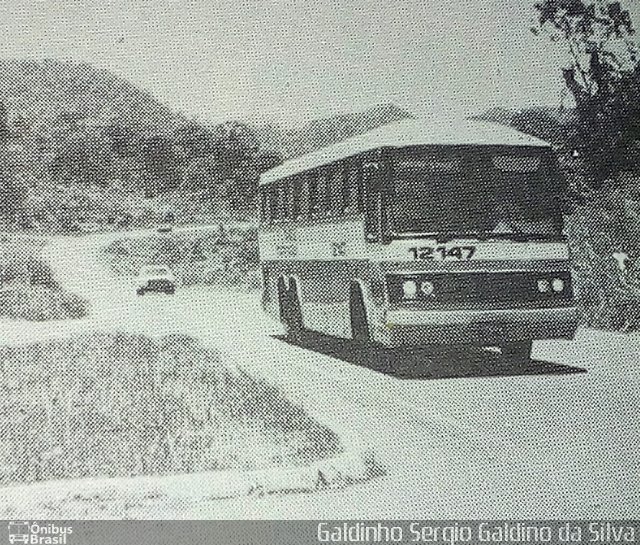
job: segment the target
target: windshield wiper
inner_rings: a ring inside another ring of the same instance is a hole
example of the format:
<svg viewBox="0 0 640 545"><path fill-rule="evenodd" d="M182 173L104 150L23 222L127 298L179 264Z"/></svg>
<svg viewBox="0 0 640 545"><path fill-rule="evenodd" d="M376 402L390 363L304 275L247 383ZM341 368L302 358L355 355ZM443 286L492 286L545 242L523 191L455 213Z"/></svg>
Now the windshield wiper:
<svg viewBox="0 0 640 545"><path fill-rule="evenodd" d="M488 238L497 238L518 241L545 240L554 239L560 239L562 238L560 234L548 233L531 233L524 231L512 220L502 220L494 229L499 227L500 223L502 223L511 231L494 231L486 233Z"/></svg>
<svg viewBox="0 0 640 545"><path fill-rule="evenodd" d="M490 232L486 234L485 240L493 238L499 239L519 241L545 241L562 240L562 234L555 234L516 232L512 233L500 232Z"/></svg>
<svg viewBox="0 0 640 545"><path fill-rule="evenodd" d="M454 239L467 238L477 239L482 240L486 240L489 233L486 233L478 231L473 231L469 232L444 232L434 233L431 235L435 238L437 243L445 243L450 241Z"/></svg>

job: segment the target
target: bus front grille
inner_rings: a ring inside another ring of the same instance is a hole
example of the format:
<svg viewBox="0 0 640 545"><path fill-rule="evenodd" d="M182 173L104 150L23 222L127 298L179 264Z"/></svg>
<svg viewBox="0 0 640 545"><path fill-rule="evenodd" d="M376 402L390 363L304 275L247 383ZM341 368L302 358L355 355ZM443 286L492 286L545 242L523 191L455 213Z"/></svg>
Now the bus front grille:
<svg viewBox="0 0 640 545"><path fill-rule="evenodd" d="M457 272L388 274L386 278L387 292L391 304L395 306L437 309L473 308L504 308L565 306L572 304L573 294L570 271L545 272L521 271L519 272Z"/></svg>

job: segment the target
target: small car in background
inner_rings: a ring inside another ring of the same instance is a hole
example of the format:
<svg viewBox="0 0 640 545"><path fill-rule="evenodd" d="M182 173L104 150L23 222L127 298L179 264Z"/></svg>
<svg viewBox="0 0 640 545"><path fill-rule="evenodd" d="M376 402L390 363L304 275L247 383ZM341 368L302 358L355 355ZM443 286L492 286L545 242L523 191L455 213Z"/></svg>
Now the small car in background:
<svg viewBox="0 0 640 545"><path fill-rule="evenodd" d="M148 292L158 292L170 295L175 294L176 282L175 277L168 266L160 265L149 265L141 268L137 280L136 294L140 296L144 295Z"/></svg>
<svg viewBox="0 0 640 545"><path fill-rule="evenodd" d="M175 214L171 211L166 211L163 216L160 224L157 229L157 232L162 233L171 233L173 230L173 226L175 222Z"/></svg>

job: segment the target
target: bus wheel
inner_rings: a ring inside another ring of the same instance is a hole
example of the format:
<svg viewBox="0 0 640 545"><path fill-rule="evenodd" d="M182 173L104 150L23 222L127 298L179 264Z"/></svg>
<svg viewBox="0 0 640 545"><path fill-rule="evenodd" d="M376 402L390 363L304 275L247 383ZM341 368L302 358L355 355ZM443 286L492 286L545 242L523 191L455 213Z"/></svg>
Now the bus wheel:
<svg viewBox="0 0 640 545"><path fill-rule="evenodd" d="M294 279L292 280L289 287L289 314L286 323L287 334L292 337L296 338L301 336L304 330L304 326L301 305L298 294L297 285Z"/></svg>
<svg viewBox="0 0 640 545"><path fill-rule="evenodd" d="M501 354L506 363L520 367L527 367L531 361L532 341L523 341L505 344L501 346Z"/></svg>
<svg viewBox="0 0 640 545"><path fill-rule="evenodd" d="M286 284L284 278L280 277L277 282L277 295L280 321L284 324L286 313L286 299L287 293Z"/></svg>
<svg viewBox="0 0 640 545"><path fill-rule="evenodd" d="M291 281L289 289L285 289L283 280L281 285L279 281L279 298L281 323L284 326L287 337L296 338L302 334L304 328L303 323L301 307L297 292L295 281Z"/></svg>
<svg viewBox="0 0 640 545"><path fill-rule="evenodd" d="M362 293L359 284L352 284L350 291L350 316L352 335L353 340L360 342L366 342L370 341L370 333L366 315L366 309Z"/></svg>

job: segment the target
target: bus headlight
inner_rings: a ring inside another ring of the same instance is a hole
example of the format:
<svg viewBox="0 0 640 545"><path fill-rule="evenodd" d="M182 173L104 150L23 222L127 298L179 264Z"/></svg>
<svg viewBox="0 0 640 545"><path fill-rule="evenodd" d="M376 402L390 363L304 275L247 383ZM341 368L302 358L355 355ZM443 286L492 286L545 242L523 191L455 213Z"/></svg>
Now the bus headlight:
<svg viewBox="0 0 640 545"><path fill-rule="evenodd" d="M423 294L427 296L431 296L433 294L434 290L434 286L432 282L428 281L423 281L421 284L421 290Z"/></svg>
<svg viewBox="0 0 640 545"><path fill-rule="evenodd" d="M546 279L539 279L537 283L537 287L539 292L541 293L545 293L549 291L551 286L550 287L550 282Z"/></svg>
<svg viewBox="0 0 640 545"><path fill-rule="evenodd" d="M551 285L554 292L558 293L563 291L565 285L564 281L560 278L556 278L552 281Z"/></svg>
<svg viewBox="0 0 640 545"><path fill-rule="evenodd" d="M413 280L405 280L402 285L403 294L405 298L410 299L415 298L417 293L417 283Z"/></svg>

